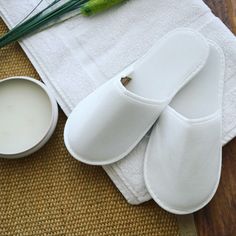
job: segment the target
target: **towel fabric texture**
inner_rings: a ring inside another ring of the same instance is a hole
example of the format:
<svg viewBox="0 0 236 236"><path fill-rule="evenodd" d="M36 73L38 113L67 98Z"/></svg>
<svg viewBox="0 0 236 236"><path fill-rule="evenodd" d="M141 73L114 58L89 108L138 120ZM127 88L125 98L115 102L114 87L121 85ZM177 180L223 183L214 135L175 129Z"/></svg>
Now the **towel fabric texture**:
<svg viewBox="0 0 236 236"><path fill-rule="evenodd" d="M53 92L58 102L68 116L76 104L102 84L144 55L152 46L158 40L168 32L179 27L186 27L194 29L200 32L208 38L218 43L223 50L226 58L226 68L223 107L223 133L222 146L236 136L236 42L235 37L219 19L215 17L207 6L200 0L131 0L102 14L88 18L79 16L56 26L27 38L21 42L22 47L45 83ZM143 160L148 138L148 134L133 151L124 159L112 165L104 166L104 169L130 204L139 204L150 199L144 183L143 174ZM10 28L14 26L28 14L37 4L39 0L21 0L21 4L16 0L0 0L0 15ZM53 0L45 0L40 7L44 7Z"/></svg>

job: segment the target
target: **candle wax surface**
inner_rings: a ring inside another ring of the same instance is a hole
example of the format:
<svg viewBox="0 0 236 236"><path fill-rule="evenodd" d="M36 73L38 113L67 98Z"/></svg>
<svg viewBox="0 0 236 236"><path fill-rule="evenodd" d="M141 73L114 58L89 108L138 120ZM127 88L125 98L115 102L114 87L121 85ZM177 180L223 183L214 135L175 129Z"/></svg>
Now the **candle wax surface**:
<svg viewBox="0 0 236 236"><path fill-rule="evenodd" d="M38 144L44 137L50 127L52 116L52 108L50 100L45 91L38 85L33 82L23 79L11 79L0 82L0 153L8 155L26 151Z"/></svg>

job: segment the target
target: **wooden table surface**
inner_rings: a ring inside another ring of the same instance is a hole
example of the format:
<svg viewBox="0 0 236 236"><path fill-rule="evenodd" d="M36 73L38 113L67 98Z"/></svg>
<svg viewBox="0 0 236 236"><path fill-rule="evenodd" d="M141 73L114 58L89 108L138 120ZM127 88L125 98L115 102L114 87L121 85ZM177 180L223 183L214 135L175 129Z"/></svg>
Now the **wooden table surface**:
<svg viewBox="0 0 236 236"><path fill-rule="evenodd" d="M199 236L236 236L236 138L228 144L223 148L223 165L222 176L220 186L214 198L209 205L197 213L195 215L195 221L197 229ZM236 0L204 0L209 6L216 15L236 34Z"/></svg>

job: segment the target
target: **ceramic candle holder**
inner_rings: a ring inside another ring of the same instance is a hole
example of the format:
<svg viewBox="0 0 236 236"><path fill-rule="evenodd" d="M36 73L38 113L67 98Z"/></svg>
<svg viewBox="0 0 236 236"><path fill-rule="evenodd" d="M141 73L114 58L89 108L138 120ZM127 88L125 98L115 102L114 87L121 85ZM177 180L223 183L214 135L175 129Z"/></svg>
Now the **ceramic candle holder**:
<svg viewBox="0 0 236 236"><path fill-rule="evenodd" d="M58 117L58 107L55 99L51 93L43 83L28 77L11 77L0 81L0 157L7 158L20 158L31 154L39 149L49 140L55 129Z"/></svg>

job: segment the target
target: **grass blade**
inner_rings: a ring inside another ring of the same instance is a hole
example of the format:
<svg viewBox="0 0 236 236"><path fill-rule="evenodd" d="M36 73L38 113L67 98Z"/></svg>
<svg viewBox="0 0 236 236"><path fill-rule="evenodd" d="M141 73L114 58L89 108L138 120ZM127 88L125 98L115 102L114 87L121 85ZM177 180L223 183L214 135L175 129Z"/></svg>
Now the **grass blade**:
<svg viewBox="0 0 236 236"><path fill-rule="evenodd" d="M29 19L20 25L14 28L9 32L0 38L0 48L5 46L8 44L20 39L21 38L37 30L41 27L53 20L57 19L73 10L78 9L83 4L89 0L70 0L57 8L48 12L46 11L56 3L60 1L61 0L56 0L45 9Z"/></svg>

